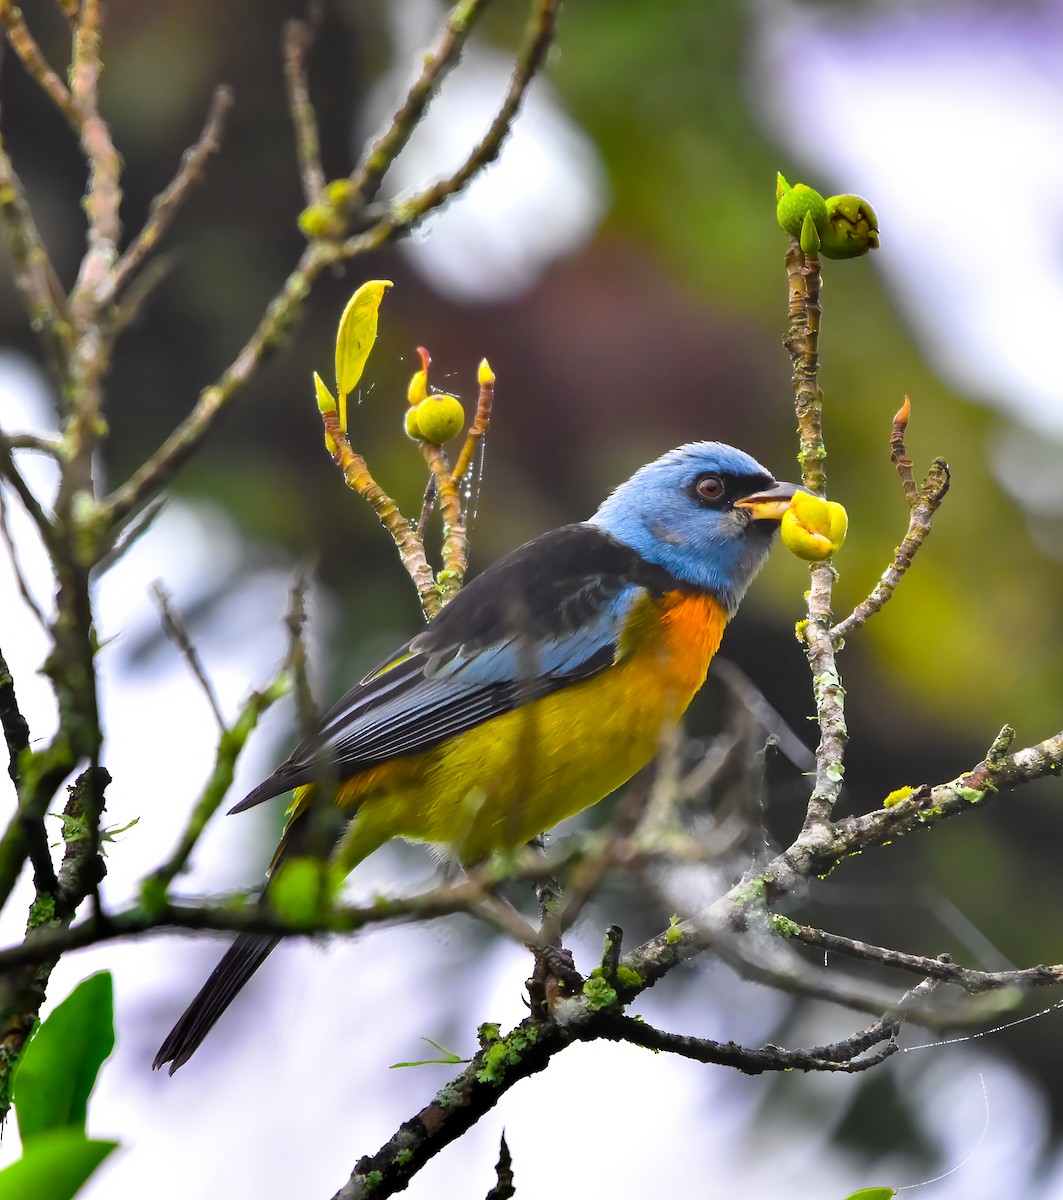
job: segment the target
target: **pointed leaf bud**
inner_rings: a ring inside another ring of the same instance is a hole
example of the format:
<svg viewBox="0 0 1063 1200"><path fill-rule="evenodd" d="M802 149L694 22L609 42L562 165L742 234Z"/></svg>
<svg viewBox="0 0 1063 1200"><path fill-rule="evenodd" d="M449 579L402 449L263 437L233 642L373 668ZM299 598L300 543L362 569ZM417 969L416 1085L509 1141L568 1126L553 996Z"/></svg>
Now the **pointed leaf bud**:
<svg viewBox="0 0 1063 1200"><path fill-rule="evenodd" d="M314 379L318 409L321 414L337 413L337 402L317 372L314 372ZM329 454L335 456L337 449L335 441L330 433L325 432L324 437L326 448Z"/></svg>
<svg viewBox="0 0 1063 1200"><path fill-rule="evenodd" d="M322 413L337 411L337 402L317 372L314 372L314 379L318 410Z"/></svg>
<svg viewBox="0 0 1063 1200"><path fill-rule="evenodd" d="M799 240L802 251L805 255L811 256L818 254L821 245L820 236L811 211L807 211L803 220Z"/></svg>
<svg viewBox="0 0 1063 1200"><path fill-rule="evenodd" d="M417 405L428 396L428 370L431 360L427 349L423 347L418 347L417 351L421 359L422 367L412 376L408 386L407 395L408 402L412 405Z"/></svg>
<svg viewBox="0 0 1063 1200"><path fill-rule="evenodd" d="M481 360L478 368L477 377L478 384L482 387L494 384L496 377L486 358Z"/></svg>

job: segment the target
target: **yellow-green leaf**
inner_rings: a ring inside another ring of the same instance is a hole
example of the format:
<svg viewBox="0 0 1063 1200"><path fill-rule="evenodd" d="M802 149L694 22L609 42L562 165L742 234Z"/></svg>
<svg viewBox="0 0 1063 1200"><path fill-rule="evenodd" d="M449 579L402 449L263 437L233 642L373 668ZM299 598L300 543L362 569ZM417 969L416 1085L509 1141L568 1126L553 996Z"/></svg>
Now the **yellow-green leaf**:
<svg viewBox="0 0 1063 1200"><path fill-rule="evenodd" d="M345 307L338 326L336 345L336 381L339 394L340 425L346 430L346 398L359 382L367 359L377 336L378 312L384 292L393 284L386 280L371 280L359 287Z"/></svg>

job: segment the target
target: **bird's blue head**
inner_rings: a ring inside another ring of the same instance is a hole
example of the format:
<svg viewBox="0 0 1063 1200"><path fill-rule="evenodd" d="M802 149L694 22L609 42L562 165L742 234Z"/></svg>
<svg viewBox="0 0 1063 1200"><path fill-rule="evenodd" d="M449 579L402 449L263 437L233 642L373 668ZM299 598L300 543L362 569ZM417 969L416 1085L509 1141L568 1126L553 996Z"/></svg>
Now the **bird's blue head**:
<svg viewBox="0 0 1063 1200"><path fill-rule="evenodd" d="M645 559L665 568L681 582L711 592L732 615L767 555L774 534L797 486L779 482L754 458L728 445L709 441L686 444L645 465L609 496L590 521L637 552Z"/></svg>

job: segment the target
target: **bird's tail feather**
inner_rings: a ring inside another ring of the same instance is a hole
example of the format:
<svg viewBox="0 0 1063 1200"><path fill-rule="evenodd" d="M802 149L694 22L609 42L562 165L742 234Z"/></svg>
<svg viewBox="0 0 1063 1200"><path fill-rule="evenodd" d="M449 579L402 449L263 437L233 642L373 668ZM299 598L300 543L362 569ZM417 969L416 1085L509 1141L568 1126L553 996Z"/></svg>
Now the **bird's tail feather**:
<svg viewBox="0 0 1063 1200"><path fill-rule="evenodd" d="M246 933L240 935L224 955L206 982L165 1039L153 1063L156 1070L169 1062L171 1075L189 1059L239 991L281 940L278 936Z"/></svg>

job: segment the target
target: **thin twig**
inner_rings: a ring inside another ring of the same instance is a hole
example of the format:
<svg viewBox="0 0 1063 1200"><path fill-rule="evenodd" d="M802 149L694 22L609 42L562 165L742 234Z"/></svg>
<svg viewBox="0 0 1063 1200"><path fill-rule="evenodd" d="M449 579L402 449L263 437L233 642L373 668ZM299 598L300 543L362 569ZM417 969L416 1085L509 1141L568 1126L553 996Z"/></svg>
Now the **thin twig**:
<svg viewBox="0 0 1063 1200"><path fill-rule="evenodd" d="M424 491L420 513L416 525L416 534L419 540L424 541L431 516L434 509L437 493L435 475L430 474Z"/></svg>
<svg viewBox="0 0 1063 1200"><path fill-rule="evenodd" d="M349 202L349 211L352 215L358 212L375 197L384 175L411 137L446 74L458 63L466 41L490 0L467 0L453 6L449 14L440 40L435 49L424 56L422 69L387 128L366 150L362 161L351 176L352 192Z"/></svg>
<svg viewBox="0 0 1063 1200"><path fill-rule="evenodd" d="M0 486L0 539L4 544L20 596L27 608L45 631L49 628L48 621L42 609L33 595L23 571L17 545L9 527L6 491Z"/></svg>
<svg viewBox="0 0 1063 1200"><path fill-rule="evenodd" d="M365 499L393 539L402 564L415 586L422 609L426 617L434 616L441 606L439 589L425 553L424 546L410 522L401 512L396 501L380 487L371 474L364 458L352 449L346 432L340 428L338 415L335 411L322 414L326 437L335 447L334 458L343 473L346 485Z"/></svg>
<svg viewBox="0 0 1063 1200"><path fill-rule="evenodd" d="M93 578L97 580L127 553L152 526L167 504L166 498L159 498L150 504L123 528L112 530L112 536L118 534L109 550L98 559L93 570Z"/></svg>
<svg viewBox="0 0 1063 1200"><path fill-rule="evenodd" d="M252 334L234 360L217 381L202 391L193 410L155 453L120 487L107 499L103 516L112 523L121 521L140 509L160 491L202 443L227 405L252 377L271 348L279 344L295 319L318 276L328 267L342 260L343 254L334 246L317 242L307 246L279 293L270 304Z"/></svg>
<svg viewBox="0 0 1063 1200"><path fill-rule="evenodd" d="M496 378L486 358L479 363L478 372L479 393L476 413L453 470L453 478L460 481L469 469L472 463L478 447L489 428L494 399Z"/></svg>
<svg viewBox="0 0 1063 1200"><path fill-rule="evenodd" d="M292 19L285 23L283 37L284 71L289 109L294 126L297 156L304 197L308 205L318 202L325 188L325 176L321 163L320 142L315 111L310 97L306 69L306 57L315 39L321 20L320 4L310 5L307 20Z"/></svg>
<svg viewBox="0 0 1063 1200"><path fill-rule="evenodd" d="M6 661L0 651L0 727L2 727L8 754L8 773L13 783L18 786L21 777L20 756L29 747L30 735L29 727L19 707L13 679Z"/></svg>
<svg viewBox="0 0 1063 1200"><path fill-rule="evenodd" d="M966 967L952 961L948 955L941 955L933 958L911 954L845 937L772 914L772 920L784 935L814 948L918 974L941 982L954 983L971 993L1010 987L1029 988L1063 984L1063 964L1043 964L1023 969L988 971Z"/></svg>
<svg viewBox="0 0 1063 1200"><path fill-rule="evenodd" d="M869 596L854 608L849 615L829 630L829 635L836 646L863 624L889 601L899 583L912 564L914 557L930 533L932 519L949 487L950 475L947 463L941 458L934 460L929 473L916 494L916 501L911 509L908 529L891 562Z"/></svg>
<svg viewBox="0 0 1063 1200"><path fill-rule="evenodd" d="M804 1049L790 1050L771 1044L755 1049L740 1046L733 1042L723 1043L709 1039L671 1033L656 1028L643 1020L620 1014L612 1017L596 1030L598 1036L684 1057L701 1063L729 1066L749 1075L796 1070L822 1072L859 1073L879 1064L897 1051L894 1019L885 1019L839 1043Z"/></svg>
<svg viewBox="0 0 1063 1200"><path fill-rule="evenodd" d="M182 621L173 608L161 581L155 580L151 587L152 594L159 612L164 632L177 648L185 660L206 698L219 731L223 736L227 731L227 727L216 692L204 668L199 655Z"/></svg>
<svg viewBox="0 0 1063 1200"><path fill-rule="evenodd" d="M67 377L72 337L68 319L67 298L58 280L19 179L4 146L0 142L0 219L15 268L14 281L32 329L38 331L61 382Z"/></svg>
<svg viewBox="0 0 1063 1200"><path fill-rule="evenodd" d="M309 588L312 572L310 564L302 564L295 573L289 592L289 600L285 623L288 634L288 647L286 657L286 670L290 673L293 683L301 736L307 740L319 726L319 710L312 693L307 672L307 658L304 637L306 621L306 595Z"/></svg>
<svg viewBox="0 0 1063 1200"><path fill-rule="evenodd" d="M390 237L406 232L421 222L426 216L462 190L498 156L530 84L543 63L554 36L560 0L537 0L517 56L509 87L498 112L484 136L454 173L409 198L393 202L377 229L377 238L385 229ZM351 239L352 245L361 239Z"/></svg>
<svg viewBox="0 0 1063 1200"><path fill-rule="evenodd" d="M233 94L229 88L222 86L215 89L204 125L198 138L182 155L178 170L166 188L153 199L144 225L116 263L113 270L101 282L96 294L97 302L104 307L118 296L139 270L148 254L155 250L194 186L202 180L208 158L219 151L226 118L233 103Z"/></svg>
<svg viewBox="0 0 1063 1200"><path fill-rule="evenodd" d="M909 507L915 507L919 497L919 490L914 480L913 465L906 449L905 436L911 413L911 404L909 396L905 395L902 406L895 415L891 432L890 444L891 452L890 457L898 473Z"/></svg>
<svg viewBox="0 0 1063 1200"><path fill-rule="evenodd" d="M57 534L52 521L38 501L15 462L9 442L0 432L0 479L5 479L18 496L24 508L36 527L41 538L50 551L55 550Z"/></svg>
<svg viewBox="0 0 1063 1200"><path fill-rule="evenodd" d="M83 205L88 221L87 247L71 297L71 310L83 325L89 323L97 309L95 298L115 265L121 233L120 209L121 199L121 160L114 146L109 129L98 108L98 84L101 71L100 46L102 0L82 0L79 20L75 33L70 73L71 91L80 116L79 132L83 153L89 168L89 182Z"/></svg>
<svg viewBox="0 0 1063 1200"><path fill-rule="evenodd" d="M0 21L4 28L8 41L30 75L44 94L48 96L66 119L75 133L80 133L81 115L68 88L61 78L49 65L35 39L26 25L21 12L14 4L8 3L0 7Z"/></svg>
<svg viewBox="0 0 1063 1200"><path fill-rule="evenodd" d="M422 452L435 480L436 493L443 524L441 567L436 576L437 592L443 605L455 596L462 586L466 569L468 548L464 512L456 479L452 472L446 453L441 446L425 441L420 441Z"/></svg>

